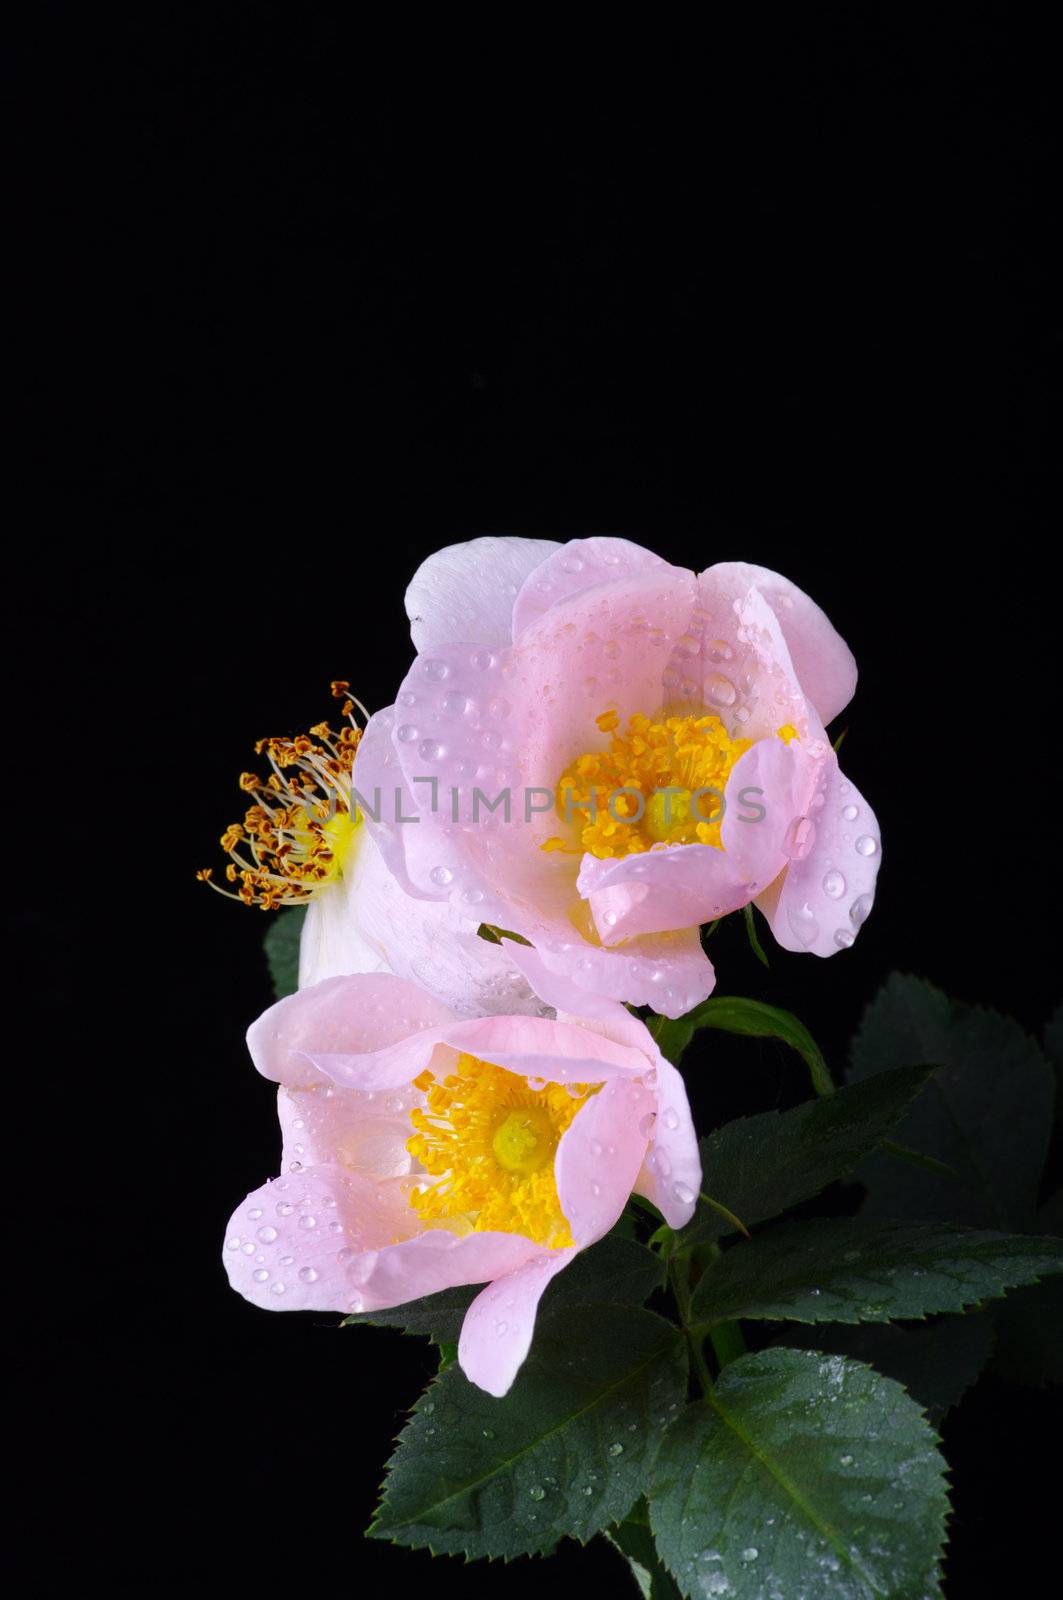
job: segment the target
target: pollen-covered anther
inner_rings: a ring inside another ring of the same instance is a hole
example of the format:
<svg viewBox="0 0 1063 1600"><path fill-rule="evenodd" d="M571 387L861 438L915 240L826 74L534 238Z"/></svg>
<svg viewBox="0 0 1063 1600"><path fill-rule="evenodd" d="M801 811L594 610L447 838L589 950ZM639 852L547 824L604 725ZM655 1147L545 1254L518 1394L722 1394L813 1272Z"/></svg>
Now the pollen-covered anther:
<svg viewBox="0 0 1063 1600"><path fill-rule="evenodd" d="M362 730L354 720L355 708L369 717L360 703L348 695L349 685L337 679L332 685L332 694L344 699L343 712L348 724L334 731L327 721L318 722L306 735L264 738L255 743L256 754L265 755L272 770L265 776L246 771L239 776L239 789L254 799L241 822L232 822L221 836L220 845L230 859L224 875L234 889L225 889L213 881L212 869L201 869L195 876L221 894L264 909L304 903L339 877L362 820L352 799L352 770Z"/></svg>
<svg viewBox="0 0 1063 1600"><path fill-rule="evenodd" d="M561 1247L573 1244L568 1222L562 1214L554 1176L554 1158L561 1137L597 1086L545 1083L534 1089L526 1078L464 1053L459 1056L454 1071L441 1079L428 1069L415 1082L425 1095L425 1105L410 1112L414 1132L406 1148L423 1170L423 1184L412 1190L409 1202L423 1220L456 1230L519 1232L546 1246Z"/></svg>
<svg viewBox="0 0 1063 1600"><path fill-rule="evenodd" d="M631 715L623 732L617 710L609 709L596 718L599 731L613 735L606 749L581 753L560 776L556 790L556 814L569 825L568 835L548 838L541 849L579 855L588 852L600 858L624 857L665 845L699 843L721 848L722 795L731 770L754 741L732 737L716 713L650 718L642 714ZM799 735L789 723L778 732L785 742Z"/></svg>

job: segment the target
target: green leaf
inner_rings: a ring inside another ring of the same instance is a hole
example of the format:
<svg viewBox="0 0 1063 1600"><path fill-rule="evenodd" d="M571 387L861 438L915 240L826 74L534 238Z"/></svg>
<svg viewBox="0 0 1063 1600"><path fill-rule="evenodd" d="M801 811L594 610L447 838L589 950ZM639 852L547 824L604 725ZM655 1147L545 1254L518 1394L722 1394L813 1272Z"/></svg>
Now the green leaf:
<svg viewBox="0 0 1063 1600"><path fill-rule="evenodd" d="M815 1600L929 1600L939 1593L939 1563L944 1544L947 1503L944 1461L919 1406L895 1383L857 1362L790 1349L769 1349L731 1363L708 1398L688 1408L668 1431L659 1452L650 1494L651 1523L661 1556L687 1596L759 1600L768 1595Z"/></svg>
<svg viewBox="0 0 1063 1600"><path fill-rule="evenodd" d="M584 1541L611 1524L622 1522L647 1485L650 1467L662 1430L683 1401L686 1379L685 1347L679 1331L654 1313L630 1306L603 1304L588 1308L578 1330L565 1312L540 1317L533 1347L508 1396L498 1401L469 1383L455 1365L438 1375L416 1406L391 1462L371 1536L437 1552L508 1558L523 1553L548 1553L565 1534Z"/></svg>
<svg viewBox="0 0 1063 1600"><path fill-rule="evenodd" d="M628 1519L608 1530L606 1536L625 1558L644 1600L678 1600L681 1592L659 1559L648 1522L648 1510L643 1499Z"/></svg>
<svg viewBox="0 0 1063 1600"><path fill-rule="evenodd" d="M960 1230L939 1224L877 1223L859 1219L819 1219L786 1225L731 1247L721 1261L704 1272L691 1299L691 1320L701 1326L735 1318L784 1319L806 1322L854 1322L920 1318L937 1312L958 1311L1063 1269L1063 1240Z"/></svg>
<svg viewBox="0 0 1063 1600"><path fill-rule="evenodd" d="M989 1313L995 1330L997 1346L992 1367L994 1373L1010 1381L1038 1387L1063 1383L1063 1278L1055 1277L1009 1297L1003 1304L991 1307ZM1037 1227L1058 1237L1063 1235L1063 1190L1059 1190L1041 1208L1037 1220Z"/></svg>
<svg viewBox="0 0 1063 1600"><path fill-rule="evenodd" d="M616 1235L610 1235L579 1255L550 1284L543 1295L541 1315L557 1309L601 1302L640 1304L663 1282L664 1264L660 1257L642 1245ZM454 1288L395 1307L349 1315L343 1325L364 1323L401 1328L407 1334L426 1336L438 1345L457 1342L466 1310L484 1286L476 1285Z"/></svg>
<svg viewBox="0 0 1063 1600"><path fill-rule="evenodd" d="M935 1427L977 1379L993 1351L993 1328L989 1316L977 1314L964 1316L948 1316L915 1328L876 1324L793 1326L773 1341L773 1345L809 1349L860 1360L903 1385L926 1411ZM1017 1295L1004 1302L1008 1306Z"/></svg>
<svg viewBox="0 0 1063 1600"><path fill-rule="evenodd" d="M697 1029L707 1027L750 1037L774 1037L789 1045L802 1056L809 1068L815 1090L820 1094L829 1094L834 1087L823 1056L808 1030L792 1013L753 999L731 996L713 996L675 1021L655 1016L650 1021L651 1030L663 1054L677 1065Z"/></svg>
<svg viewBox="0 0 1063 1600"><path fill-rule="evenodd" d="M926 1067L904 1067L784 1112L773 1111L729 1122L700 1141L705 1191L748 1226L774 1217L846 1175L897 1126L933 1071ZM682 1243L718 1239L735 1230L727 1220L703 1205L680 1237Z"/></svg>
<svg viewBox="0 0 1063 1600"><path fill-rule="evenodd" d="M297 991L298 976L300 937L306 913L306 907L288 907L275 912L264 939L264 949L274 992L278 1000Z"/></svg>
<svg viewBox="0 0 1063 1600"><path fill-rule="evenodd" d="M959 1222L974 1226L1032 1228L1051 1122L1053 1087L1051 1072L1037 1044L1014 1021L995 1012L954 1002L920 979L894 973L867 1011L853 1046L851 1082L864 1082L887 1069L919 1061L939 1064L939 1070L896 1134L900 1142L946 1163L959 1177L951 1179L875 1155L860 1172L870 1189L863 1213L870 1217L901 1217Z"/></svg>

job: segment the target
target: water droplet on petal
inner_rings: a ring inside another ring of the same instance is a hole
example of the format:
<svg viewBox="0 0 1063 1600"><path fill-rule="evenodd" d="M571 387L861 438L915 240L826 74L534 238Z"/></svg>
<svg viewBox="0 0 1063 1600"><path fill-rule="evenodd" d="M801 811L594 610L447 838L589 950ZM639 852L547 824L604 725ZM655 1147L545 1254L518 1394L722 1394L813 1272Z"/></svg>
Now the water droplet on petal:
<svg viewBox="0 0 1063 1600"><path fill-rule="evenodd" d="M708 649L709 658L715 662L724 662L732 660L734 655L732 647L725 640L717 639L710 642Z"/></svg>
<svg viewBox="0 0 1063 1600"><path fill-rule="evenodd" d="M412 725L404 724L397 729L396 734L397 740L404 743L410 743L418 737L418 730Z"/></svg>
<svg viewBox="0 0 1063 1600"><path fill-rule="evenodd" d="M695 1198L695 1193L688 1185L680 1181L676 1181L672 1186L672 1193L675 1200L682 1205L686 1205L692 1203Z"/></svg>
<svg viewBox="0 0 1063 1600"><path fill-rule="evenodd" d="M669 1107L663 1112L662 1119L664 1126L670 1130L674 1130L678 1128L679 1124L679 1117L674 1108Z"/></svg>
<svg viewBox="0 0 1063 1600"><path fill-rule="evenodd" d="M299 1271L298 1275L301 1281L305 1283L312 1283L317 1281L319 1275L315 1268L311 1266L304 1266Z"/></svg>
<svg viewBox="0 0 1063 1600"><path fill-rule="evenodd" d="M809 904L805 902L802 906L792 908L788 914L789 926L802 947L809 948L816 940L820 931L819 925Z"/></svg>
<svg viewBox="0 0 1063 1600"><path fill-rule="evenodd" d="M275 1241L277 1237L277 1230L270 1226L264 1226L258 1230L257 1236L261 1242L269 1244Z"/></svg>
<svg viewBox="0 0 1063 1600"><path fill-rule="evenodd" d="M857 926L862 925L869 915L873 904L873 897L869 894L864 894L855 899L849 911L850 920Z"/></svg>
<svg viewBox="0 0 1063 1600"><path fill-rule="evenodd" d="M426 659L421 664L423 675L434 681L441 681L448 676L449 668L446 662L436 659Z"/></svg>
<svg viewBox="0 0 1063 1600"><path fill-rule="evenodd" d="M851 822L855 820L859 814L858 807L852 804L848 804L842 808L841 814L844 819Z"/></svg>
<svg viewBox="0 0 1063 1600"><path fill-rule="evenodd" d="M834 942L837 947L843 949L849 948L855 943L855 935L850 929L844 928L839 928L834 935Z"/></svg>
<svg viewBox="0 0 1063 1600"><path fill-rule="evenodd" d="M803 861L808 855L816 838L816 826L809 816L802 816L792 821L783 840L782 849L785 856L794 861Z"/></svg>
<svg viewBox="0 0 1063 1600"><path fill-rule="evenodd" d="M430 872L430 880L438 886L444 887L451 883L453 879L453 873L449 868L444 865L438 865Z"/></svg>
<svg viewBox="0 0 1063 1600"><path fill-rule="evenodd" d="M732 706L737 698L737 692L732 681L722 674L712 674L706 679L705 690L707 699L717 706L724 707Z"/></svg>
<svg viewBox="0 0 1063 1600"><path fill-rule="evenodd" d="M833 899L840 899L845 892L846 881L843 875L835 869L831 869L824 876L822 886L825 893Z"/></svg>
<svg viewBox="0 0 1063 1600"><path fill-rule="evenodd" d="M264 1282L268 1281L270 1275L268 1270L262 1268L254 1270L253 1279L257 1282Z"/></svg>
<svg viewBox="0 0 1063 1600"><path fill-rule="evenodd" d="M878 846L877 842L873 836L869 835L863 835L855 840L855 849L861 856L868 857L872 856L877 852Z"/></svg>

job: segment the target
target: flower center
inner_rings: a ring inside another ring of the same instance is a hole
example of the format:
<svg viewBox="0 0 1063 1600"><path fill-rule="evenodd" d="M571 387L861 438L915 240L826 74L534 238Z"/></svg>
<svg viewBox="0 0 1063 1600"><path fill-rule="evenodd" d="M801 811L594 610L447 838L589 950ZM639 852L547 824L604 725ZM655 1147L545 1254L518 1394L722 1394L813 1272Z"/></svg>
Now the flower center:
<svg viewBox="0 0 1063 1600"><path fill-rule="evenodd" d="M721 797L732 768L754 741L732 738L716 713L661 717L655 721L639 713L630 717L625 731L619 731L619 714L611 709L596 718L599 730L613 735L608 749L583 753L562 773L557 786L557 814L571 826L569 838L549 838L541 848L577 854L587 851L601 859L645 852L657 845L701 843L720 848Z"/></svg>
<svg viewBox="0 0 1063 1600"><path fill-rule="evenodd" d="M406 1149L423 1168L427 1180L410 1194L410 1204L423 1219L461 1230L518 1232L545 1246L560 1247L574 1242L558 1198L552 1162L561 1136L597 1086L544 1083L537 1087L523 1077L463 1052L449 1075L438 1079L429 1068L415 1082L426 1095L426 1105L411 1112L413 1131Z"/></svg>
<svg viewBox="0 0 1063 1600"><path fill-rule="evenodd" d="M265 754L272 770L267 779L245 771L240 778L240 788L255 799L241 822L230 823L220 842L230 859L224 873L233 890L224 889L212 882L212 868L201 869L196 877L232 898L267 909L303 903L341 876L363 819L352 804L352 768L362 732L352 717L357 702L348 696L349 685L339 679L332 684L333 695L342 700L347 725L334 732L326 721L293 738L269 738L256 743L256 754Z"/></svg>

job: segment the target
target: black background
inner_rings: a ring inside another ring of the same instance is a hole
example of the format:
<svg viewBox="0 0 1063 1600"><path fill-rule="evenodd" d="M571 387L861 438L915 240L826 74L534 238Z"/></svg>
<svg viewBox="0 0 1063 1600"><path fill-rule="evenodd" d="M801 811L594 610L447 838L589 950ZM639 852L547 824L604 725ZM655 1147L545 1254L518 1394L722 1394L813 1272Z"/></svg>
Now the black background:
<svg viewBox="0 0 1063 1600"><path fill-rule="evenodd" d="M765 974L730 927L713 947L722 984L798 1010L839 1070L862 1005L896 966L1011 1012L1038 1033L1059 995L1054 916L1045 878L1056 862L1057 512L1046 460L1060 335L1051 243L1053 163L1043 42L982 13L956 32L925 18L910 29L865 6L812 13L782 32L764 15L750 34L579 41L525 14L518 34L373 39L318 10L142 7L125 21L45 6L43 33L15 53L14 308L17 514L12 545L8 897L17 959L9 1111L31 1164L12 1194L30 1409L21 1445L34 1593L93 1577L118 1590L301 1581L357 1594L375 1583L460 1581L467 1595L533 1593L549 1575L626 1584L611 1551L566 1546L554 1566L464 1567L362 1541L383 1459L430 1363L420 1345L379 1330L336 1331L334 1317L267 1316L227 1290L218 1249L230 1209L277 1161L272 1090L250 1070L241 1035L270 997L259 945L265 919L214 898L192 879L242 800L234 782L261 733L295 731L329 712L328 679L344 675L371 709L389 703L411 654L401 595L418 562L439 545L485 533L628 535L693 568L736 557L781 569L823 604L861 662L845 764L880 815L886 850L877 906L855 949L827 963L773 951ZM986 1380L944 1430L955 1481L951 1600L1018 1584L1053 1539L1037 1462L1047 1398ZM692 1095L702 1124L803 1097L798 1067L773 1046L713 1047L691 1056Z"/></svg>

